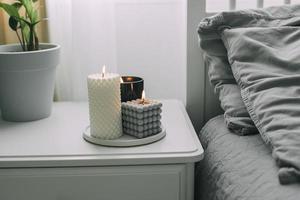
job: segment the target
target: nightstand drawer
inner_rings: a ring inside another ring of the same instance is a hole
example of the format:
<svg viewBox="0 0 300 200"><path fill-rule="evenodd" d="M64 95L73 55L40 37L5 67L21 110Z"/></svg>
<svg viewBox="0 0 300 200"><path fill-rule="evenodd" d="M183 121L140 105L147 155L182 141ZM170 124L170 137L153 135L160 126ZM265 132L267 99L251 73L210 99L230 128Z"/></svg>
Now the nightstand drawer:
<svg viewBox="0 0 300 200"><path fill-rule="evenodd" d="M157 199L168 200L181 200L185 199L184 194L185 188L186 172L185 165L147 165L143 166L129 166L107 167L91 167L57 168L4 169L0 169L0 199L11 200L23 199L38 200L80 200L84 199L93 200L116 200L120 199L125 200L153 200Z"/></svg>

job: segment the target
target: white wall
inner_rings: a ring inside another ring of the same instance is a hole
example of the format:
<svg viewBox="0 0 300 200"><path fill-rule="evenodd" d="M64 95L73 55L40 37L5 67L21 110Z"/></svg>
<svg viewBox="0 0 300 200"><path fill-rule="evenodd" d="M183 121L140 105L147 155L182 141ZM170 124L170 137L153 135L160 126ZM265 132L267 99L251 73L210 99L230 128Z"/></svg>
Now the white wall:
<svg viewBox="0 0 300 200"><path fill-rule="evenodd" d="M116 44L117 66L117 71L122 74L137 75L143 77L145 80L146 94L154 98L175 98L186 102L186 17L185 0L125 0L117 1L115 5Z"/></svg>
<svg viewBox="0 0 300 200"><path fill-rule="evenodd" d="M48 0L47 5L50 29L50 37L51 41L62 45L62 58L60 66L58 67L57 82L57 95L59 100L87 100L86 78L88 74L99 72L103 64L107 64L107 69L111 72L117 72L122 75L134 75L143 77L145 81L146 96L153 98L175 98L186 102L186 14L186 0L87 0L83 1L71 0Z"/></svg>

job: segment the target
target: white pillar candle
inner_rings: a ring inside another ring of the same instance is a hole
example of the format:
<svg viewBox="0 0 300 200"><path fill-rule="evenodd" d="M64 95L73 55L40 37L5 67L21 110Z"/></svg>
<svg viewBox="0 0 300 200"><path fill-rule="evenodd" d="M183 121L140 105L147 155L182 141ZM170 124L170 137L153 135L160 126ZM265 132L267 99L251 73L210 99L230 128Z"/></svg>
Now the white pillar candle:
<svg viewBox="0 0 300 200"><path fill-rule="evenodd" d="M120 75L116 74L102 72L102 74L95 74L89 75L87 80L88 86L89 107L90 119L90 127L91 135L98 138L103 139L114 139L119 138L122 134L122 119L121 110L120 87Z"/></svg>

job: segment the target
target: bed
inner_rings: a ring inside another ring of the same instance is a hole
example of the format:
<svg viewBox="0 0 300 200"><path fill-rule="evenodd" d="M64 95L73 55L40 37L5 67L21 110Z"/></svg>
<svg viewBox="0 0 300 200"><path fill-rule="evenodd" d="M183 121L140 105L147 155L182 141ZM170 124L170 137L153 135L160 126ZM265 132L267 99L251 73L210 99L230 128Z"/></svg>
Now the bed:
<svg viewBox="0 0 300 200"><path fill-rule="evenodd" d="M203 161L199 163L196 167L195 199L200 200L276 200L300 200L300 184L285 185L281 185L278 180L277 173L278 169L271 155L271 150L264 143L259 135L239 136L230 131L225 124L223 115L219 115L211 119L198 135L205 150L205 156Z"/></svg>
<svg viewBox="0 0 300 200"><path fill-rule="evenodd" d="M201 21L198 32L209 79L219 100L224 113L209 120L198 135L205 150L204 160L199 163L196 168L195 199L200 200L236 200L240 199L259 200L296 200L300 199L300 52L300 5L273 7L265 9L234 11L220 13L212 17L208 17ZM212 99L207 99L206 102L217 102ZM210 105L210 107L216 107L219 105Z"/></svg>

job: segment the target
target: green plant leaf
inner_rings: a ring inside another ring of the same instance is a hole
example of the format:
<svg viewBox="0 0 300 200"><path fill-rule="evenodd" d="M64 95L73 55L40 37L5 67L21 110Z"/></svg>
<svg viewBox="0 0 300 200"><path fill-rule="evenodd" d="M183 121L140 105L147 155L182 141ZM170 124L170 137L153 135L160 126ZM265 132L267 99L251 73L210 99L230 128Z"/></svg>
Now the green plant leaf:
<svg viewBox="0 0 300 200"><path fill-rule="evenodd" d="M26 12L26 13L28 16L31 22L33 22L34 14L35 9L34 11L34 9L32 0L22 0L22 2L25 8Z"/></svg>
<svg viewBox="0 0 300 200"><path fill-rule="evenodd" d="M1 8L10 16L9 21L9 25L11 29L15 31L18 37L24 51L29 51L40 48L39 47L39 41L36 34L35 29L36 23L37 25L40 21L38 15L38 11L35 9L34 4L37 0L16 0L10 5L11 4L1 3L0 1L0 10ZM21 16L18 11L22 7L24 7L25 11L25 15ZM19 29L21 29L21 38L18 31L18 30Z"/></svg>
<svg viewBox="0 0 300 200"><path fill-rule="evenodd" d="M15 7L19 10L22 6L22 3L18 2L16 2L11 5Z"/></svg>
<svg viewBox="0 0 300 200"><path fill-rule="evenodd" d="M27 20L22 17L17 18L18 20L23 22L29 26L33 25L32 24L31 22Z"/></svg>
<svg viewBox="0 0 300 200"><path fill-rule="evenodd" d="M15 17L11 16L9 18L9 25L12 30L17 31L17 30L19 27L19 22Z"/></svg>
<svg viewBox="0 0 300 200"><path fill-rule="evenodd" d="M30 34L30 30L29 26L25 23L23 25L23 30L22 28L23 32L25 41L27 44L29 41Z"/></svg>
<svg viewBox="0 0 300 200"><path fill-rule="evenodd" d="M9 16L13 16L14 17L19 18L19 16L18 9L12 5L11 5L4 3L0 3L0 7L4 9Z"/></svg>
<svg viewBox="0 0 300 200"><path fill-rule="evenodd" d="M39 23L41 21L39 20L31 24L33 27Z"/></svg>
<svg viewBox="0 0 300 200"><path fill-rule="evenodd" d="M35 10L34 10L31 15L31 21L32 23L36 23L38 20L38 12Z"/></svg>

